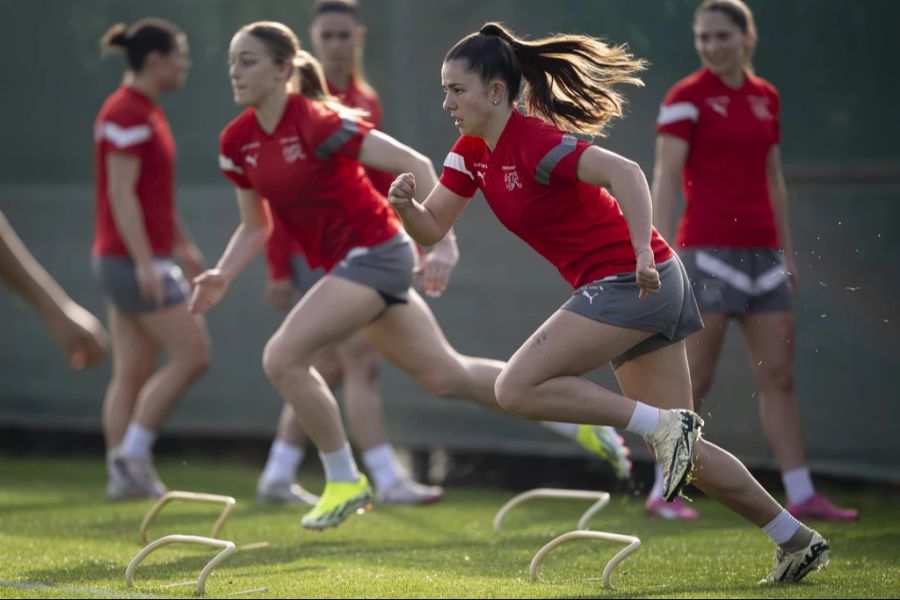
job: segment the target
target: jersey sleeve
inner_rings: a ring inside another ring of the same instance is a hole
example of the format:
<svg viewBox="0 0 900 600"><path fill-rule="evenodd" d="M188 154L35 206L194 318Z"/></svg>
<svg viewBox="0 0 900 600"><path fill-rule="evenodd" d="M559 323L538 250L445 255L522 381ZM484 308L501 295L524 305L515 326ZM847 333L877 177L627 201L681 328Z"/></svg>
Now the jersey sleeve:
<svg viewBox="0 0 900 600"><path fill-rule="evenodd" d="M656 124L657 134L669 134L685 140L690 141L699 118L699 107L687 88L677 84L669 90L662 103Z"/></svg>
<svg viewBox="0 0 900 600"><path fill-rule="evenodd" d="M149 114L141 111L124 108L111 110L97 126L97 133L103 143L107 145L110 152L124 153L141 158L145 149L153 136L153 130L149 121Z"/></svg>
<svg viewBox="0 0 900 600"><path fill-rule="evenodd" d="M528 167L538 183L547 186L553 183L572 182L577 180L577 165L581 154L592 145L570 134L555 129L551 131L546 131L532 137L534 145L529 147L526 152L526 159L529 163Z"/></svg>
<svg viewBox="0 0 900 600"><path fill-rule="evenodd" d="M266 260L269 279L274 280L290 278L293 273L291 261L292 247L292 241L284 225L279 217L271 211L272 230L267 241L266 252Z"/></svg>
<svg viewBox="0 0 900 600"><path fill-rule="evenodd" d="M440 183L457 195L467 198L474 196L477 189L471 157L467 151L468 145L464 137L460 137L454 145L444 161L442 173L440 179Z"/></svg>
<svg viewBox="0 0 900 600"><path fill-rule="evenodd" d="M220 136L219 161L219 167L222 173L238 187L242 189L250 189L254 187L247 177L241 165L242 163L239 150L240 146L240 142L233 127L229 126L224 129Z"/></svg>
<svg viewBox="0 0 900 600"><path fill-rule="evenodd" d="M326 160L334 156L343 156L354 160L358 158L362 142L365 137L373 128L371 123L355 115L351 112L340 113L316 101L310 100L307 105L308 109L308 114L304 116L303 130L308 144L318 159Z"/></svg>

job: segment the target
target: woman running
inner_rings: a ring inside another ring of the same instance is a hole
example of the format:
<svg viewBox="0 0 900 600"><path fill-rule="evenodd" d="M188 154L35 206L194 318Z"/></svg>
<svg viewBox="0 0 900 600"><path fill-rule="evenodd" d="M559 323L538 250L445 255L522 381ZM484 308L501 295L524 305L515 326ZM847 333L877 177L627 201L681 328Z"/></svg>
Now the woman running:
<svg viewBox="0 0 900 600"><path fill-rule="evenodd" d="M459 41L447 54L441 71L445 106L462 134L446 158L440 184L431 190L425 203L418 203L415 173L400 175L391 187L390 198L410 235L427 245L448 232L478 188L502 223L555 265L575 290L571 298L538 329L509 360L496 383L497 401L508 411L527 418L612 425L645 436L664 472L664 498L672 501L691 477L700 489L763 529L778 546L776 563L766 581L796 581L828 560L828 545L821 536L792 517L753 478L737 458L699 437L702 421L692 410L684 338L703 326L681 262L651 226L651 196L641 168L632 161L581 140L570 133L597 134L612 117L621 115L623 99L611 86L618 83L641 84L636 74L644 66L621 46L611 46L582 35L558 35L526 42L494 22ZM625 397L581 377L585 373L610 361ZM523 78L527 116L515 108ZM606 186L615 191L618 201L605 191Z"/></svg>

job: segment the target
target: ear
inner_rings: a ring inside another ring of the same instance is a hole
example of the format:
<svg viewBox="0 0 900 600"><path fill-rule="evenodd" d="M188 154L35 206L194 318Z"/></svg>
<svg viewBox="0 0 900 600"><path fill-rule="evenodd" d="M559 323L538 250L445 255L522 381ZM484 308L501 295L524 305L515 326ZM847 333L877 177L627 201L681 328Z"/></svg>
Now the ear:
<svg viewBox="0 0 900 600"><path fill-rule="evenodd" d="M367 33L367 27L361 24L356 27L356 40L358 45L362 46L365 41Z"/></svg>
<svg viewBox="0 0 900 600"><path fill-rule="evenodd" d="M499 79L494 79L489 82L487 88L488 97L492 104L497 105L506 100L507 96L507 88L505 82Z"/></svg>

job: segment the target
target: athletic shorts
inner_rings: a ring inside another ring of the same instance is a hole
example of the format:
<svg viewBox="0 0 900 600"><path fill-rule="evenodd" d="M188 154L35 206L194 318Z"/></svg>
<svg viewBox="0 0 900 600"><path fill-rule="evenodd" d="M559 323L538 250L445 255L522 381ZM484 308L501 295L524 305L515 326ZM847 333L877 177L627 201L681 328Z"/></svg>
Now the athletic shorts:
<svg viewBox="0 0 900 600"><path fill-rule="evenodd" d="M416 262L415 251L407 234L403 230L388 240L371 247L357 247L350 250L344 258L328 273L376 289L388 305L409 302L409 290L413 282L413 272Z"/></svg>
<svg viewBox="0 0 900 600"><path fill-rule="evenodd" d="M295 254L291 256L292 279L302 298L326 273L323 267L312 269L303 254Z"/></svg>
<svg viewBox="0 0 900 600"><path fill-rule="evenodd" d="M679 250L679 254L688 272L700 311L723 313L733 317L755 312L792 310L793 301L782 250L774 248L691 248Z"/></svg>
<svg viewBox="0 0 900 600"><path fill-rule="evenodd" d="M114 256L93 256L93 272L108 301L123 313L142 313L151 312L186 302L190 293L190 289L179 266L169 257L154 257L154 265L163 275L164 299L163 306L158 306L144 300L141 296L137 281L135 264L131 258Z"/></svg>
<svg viewBox="0 0 900 600"><path fill-rule="evenodd" d="M703 328L700 312L691 289L686 271L676 255L657 266L662 285L659 294L648 294L643 300L639 300L639 289L634 271L615 274L579 287L561 308L599 322L625 328L653 332L654 334L610 361L614 369L627 361L677 342Z"/></svg>

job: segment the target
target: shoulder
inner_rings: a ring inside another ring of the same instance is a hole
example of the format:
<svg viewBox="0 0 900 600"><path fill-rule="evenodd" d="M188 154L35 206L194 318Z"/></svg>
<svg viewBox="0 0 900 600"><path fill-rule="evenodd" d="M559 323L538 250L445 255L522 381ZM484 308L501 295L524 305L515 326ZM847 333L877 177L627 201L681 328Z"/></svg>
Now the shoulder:
<svg viewBox="0 0 900 600"><path fill-rule="evenodd" d="M254 124L255 115L251 108L247 108L225 126L220 134L220 144L223 148L232 146L242 143L250 133Z"/></svg>
<svg viewBox="0 0 900 600"><path fill-rule="evenodd" d="M777 99L781 96L776 86L764 78L750 74L749 78L753 86L767 96Z"/></svg>
<svg viewBox="0 0 900 600"><path fill-rule="evenodd" d="M677 81L669 88L665 96L664 104L682 101L690 102L695 100L698 94L702 93L705 77L705 71L700 69Z"/></svg>
<svg viewBox="0 0 900 600"><path fill-rule="evenodd" d="M114 122L123 125L132 125L146 122L155 105L146 102L142 102L124 87L118 89L108 96L101 107L100 116L105 120Z"/></svg>

